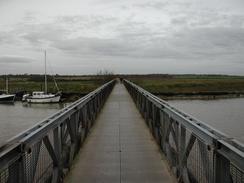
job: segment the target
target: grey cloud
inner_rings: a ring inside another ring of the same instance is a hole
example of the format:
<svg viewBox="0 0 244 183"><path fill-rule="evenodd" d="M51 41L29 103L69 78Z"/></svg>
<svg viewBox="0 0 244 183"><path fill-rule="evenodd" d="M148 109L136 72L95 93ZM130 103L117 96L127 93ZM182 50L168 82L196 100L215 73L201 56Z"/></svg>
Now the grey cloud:
<svg viewBox="0 0 244 183"><path fill-rule="evenodd" d="M150 8L152 9L162 11L160 10L169 11L170 7L174 7L174 9L183 8L181 9L188 8L193 4L191 2L183 1L185 2L178 0L179 1L175 0L173 1L167 0L163 0L165 1L150 1L142 3L137 3L133 5L135 7L144 9L146 8Z"/></svg>
<svg viewBox="0 0 244 183"><path fill-rule="evenodd" d="M169 1L161 2L163 1L160 1L156 2L152 2L140 3L132 5L135 7L142 8L149 8L158 9L163 10L161 9L165 8L170 4Z"/></svg>
<svg viewBox="0 0 244 183"><path fill-rule="evenodd" d="M34 46L41 46L46 44L47 45L51 42L56 41L70 34L70 31L58 25L50 23L46 24L30 24L24 25L20 28L18 29L22 34L19 36L23 39L29 42Z"/></svg>
<svg viewBox="0 0 244 183"><path fill-rule="evenodd" d="M67 29L59 24L52 23L46 24L27 24L18 29L19 32L25 33L19 37L30 42L34 46L40 46L45 43L54 48L63 51L67 54L73 55L86 55L109 56L140 58L174 59L190 59L205 58L222 57L225 55L239 55L244 48L244 32L242 28L215 27L211 28L194 27L166 35L165 35L150 28L146 23L133 21L124 20L123 22L115 23L113 31L117 32L117 36L113 38L108 38L88 37L82 36L71 38L69 36L72 32L72 30ZM65 17L60 17L58 22L74 24L84 19L82 16L69 16ZM97 21L105 25L107 21L103 18L98 18L92 17L91 20L86 20L86 22L93 22L95 26ZM186 18L182 16L172 22L176 24L182 23ZM116 21L112 19L110 21Z"/></svg>
<svg viewBox="0 0 244 183"><path fill-rule="evenodd" d="M31 11L27 11L24 16L23 21L25 24L28 23L34 23L38 21L36 17L36 13Z"/></svg>
<svg viewBox="0 0 244 183"><path fill-rule="evenodd" d="M218 58L220 64L225 61L234 62L240 59L242 53L244 49L244 33L243 29L218 28L199 28L197 29L189 30L179 34L176 39L171 39L173 45L171 46L191 55L189 58L199 59L199 60L216 59Z"/></svg>
<svg viewBox="0 0 244 183"><path fill-rule="evenodd" d="M98 26L100 25L107 24L115 22L117 22L119 19L115 17L111 16L105 16L89 15L77 15L73 16L61 16L56 19L56 22L59 23L67 25L82 25L86 27Z"/></svg>
<svg viewBox="0 0 244 183"><path fill-rule="evenodd" d="M122 12L109 12L110 8L113 9L111 4L107 13L98 12L74 15L55 16L45 21L39 22L32 13L27 13L21 23L15 25L10 32L4 31L0 32L0 46L13 45L18 49L20 43L25 48L32 49L32 55L34 49L46 47L51 50L56 54L53 58L58 57L57 62L63 58L63 63L73 58L74 65L79 63L80 59L100 60L110 60L107 62L119 65L118 60L138 60L163 62L166 60L176 65L179 63L182 67L186 62L189 66L194 64L205 65L214 62L221 64L224 63L235 63L242 64L244 45L244 15L238 13L219 11L208 8L192 7L189 1L172 3L171 1L139 1L133 4L128 4L129 9L115 9ZM3 58L1 63L15 63L23 62L24 58ZM153 11L155 10L164 10L162 11ZM124 3L119 3L120 6Z"/></svg>
<svg viewBox="0 0 244 183"><path fill-rule="evenodd" d="M90 16L61 16L53 20L53 22L44 24L36 23L29 23L21 25L16 28L15 32L22 33L20 36L22 39L26 40L32 44L36 46L39 46L43 44L47 44L64 40L71 35L77 32L84 30L86 31L90 29L94 29L94 27L98 28L98 26L107 25L113 22L118 22L118 19L112 17Z"/></svg>
<svg viewBox="0 0 244 183"><path fill-rule="evenodd" d="M180 15L182 16L178 16L171 19L171 23L175 25L180 25L180 26L188 23L188 19L187 21L188 17L184 15Z"/></svg>
<svg viewBox="0 0 244 183"><path fill-rule="evenodd" d="M9 55L2 55L4 56L0 56L0 64L13 64L26 63L30 63L34 61L34 59L26 57L21 56Z"/></svg>
<svg viewBox="0 0 244 183"><path fill-rule="evenodd" d="M126 34L127 38L121 37L114 39L86 38L82 37L75 39L69 39L56 42L53 42L52 46L59 49L72 52L72 54L101 55L112 56L145 57L159 58L163 59L170 58L181 59L185 58L192 59L202 58L222 57L225 55L232 55L239 54L244 48L244 33L243 29L214 28L197 28L199 29L185 30L184 34L182 32L169 37L152 37L145 33L143 39L139 39L137 35L131 34ZM149 36L147 42L144 42L145 36Z"/></svg>
<svg viewBox="0 0 244 183"><path fill-rule="evenodd" d="M194 27L198 27L199 26L204 27L208 26L213 27L217 27L221 26L226 27L239 28L243 27L244 23L244 15L242 15L234 14L230 15L226 13L210 12L198 12L194 18L191 18L189 14L187 17L188 19L189 17L189 24Z"/></svg>
<svg viewBox="0 0 244 183"><path fill-rule="evenodd" d="M133 46L127 43L122 40L114 39L108 39L94 38L78 37L80 38L72 39L68 39L55 42L53 42L52 46L58 49L69 52L73 54L84 55L95 55L118 56L124 56L128 54L133 51Z"/></svg>
<svg viewBox="0 0 244 183"><path fill-rule="evenodd" d="M8 44L17 43L18 41L15 35L12 34L12 32L2 31L0 31L0 45L3 44Z"/></svg>
<svg viewBox="0 0 244 183"><path fill-rule="evenodd" d="M238 14L226 12L222 12L214 11L210 9L199 9L201 10L195 9L191 9L189 10L182 10L184 11L177 10L170 13L172 26L179 26L181 29L183 25L183 27L194 28L203 27L201 28L208 27L224 27L239 28L243 28L244 26L244 14Z"/></svg>

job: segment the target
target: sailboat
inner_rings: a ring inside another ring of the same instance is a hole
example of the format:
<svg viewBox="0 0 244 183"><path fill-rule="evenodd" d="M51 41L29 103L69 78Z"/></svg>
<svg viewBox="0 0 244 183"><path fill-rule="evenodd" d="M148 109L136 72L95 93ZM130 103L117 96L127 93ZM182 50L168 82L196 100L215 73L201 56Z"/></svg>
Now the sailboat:
<svg viewBox="0 0 244 183"><path fill-rule="evenodd" d="M48 93L47 88L47 81L46 64L46 50L45 52L45 91L35 91L31 94L33 95L28 95L28 94L23 96L22 101L27 101L29 103L58 103L60 101L61 97L61 92L57 92L56 94ZM54 79L55 85L57 88L57 84L55 80Z"/></svg>
<svg viewBox="0 0 244 183"><path fill-rule="evenodd" d="M8 94L8 78L6 75L6 88L5 92L6 90L6 94L0 94L0 103L13 103L15 99L15 94Z"/></svg>

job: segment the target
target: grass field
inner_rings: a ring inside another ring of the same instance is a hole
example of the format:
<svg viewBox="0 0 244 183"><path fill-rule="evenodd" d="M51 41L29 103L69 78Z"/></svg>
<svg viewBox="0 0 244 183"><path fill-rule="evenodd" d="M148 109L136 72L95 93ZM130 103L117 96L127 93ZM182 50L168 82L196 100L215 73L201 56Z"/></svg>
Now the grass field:
<svg viewBox="0 0 244 183"><path fill-rule="evenodd" d="M101 77L95 76L56 76L55 78L58 84L60 91L62 91L63 95L64 98L68 98L68 101L73 101L86 94L94 90L106 82L108 79L104 77L100 76ZM9 76L9 92L12 93L16 93L25 91L29 93L31 93L34 91L43 91L44 89L44 77L39 75L30 75L26 76L20 75L22 76ZM53 93L57 92L57 90L54 83L53 78L49 76L48 79L48 92ZM1 90L5 89L5 76L1 76L3 77L0 77L0 90Z"/></svg>
<svg viewBox="0 0 244 183"><path fill-rule="evenodd" d="M88 93L100 86L107 81L107 80L102 77L92 76L57 76L55 78L58 84L59 89L63 92L68 93ZM40 91L44 89L44 77L42 76L37 75L33 76L30 75L26 76L9 76L9 91L13 93L15 92L22 91L32 92L33 91ZM56 88L52 77L48 76L48 91L51 92L56 92ZM5 79L3 75L1 78L0 76L0 89L4 89L5 87Z"/></svg>
<svg viewBox="0 0 244 183"><path fill-rule="evenodd" d="M131 80L145 89L155 94L162 95L207 95L205 94L213 95L228 94L232 94L236 93L237 94L244 93L244 77L232 76L219 76L215 75L211 76L203 75L175 75L177 76L157 77L151 77L145 78L147 77L139 78L141 77L136 78L136 77L131 78Z"/></svg>
<svg viewBox="0 0 244 183"><path fill-rule="evenodd" d="M162 96L173 96L182 95L186 96L195 95L230 95L236 94L236 96L244 93L244 77L238 76L209 75L208 75L121 75L117 77L126 78L134 82L154 94ZM75 99L94 90L109 80L116 76L110 77L112 76L59 76L59 75L55 77L59 87L62 92L68 96L75 96ZM43 76L39 75L15 75L13 76L9 76L9 88L11 93L15 93L21 91L25 91L30 92L34 91L43 90L44 87ZM48 79L48 92L55 92L57 91L53 82L53 78L49 76ZM0 89L5 89L5 77L0 75Z"/></svg>

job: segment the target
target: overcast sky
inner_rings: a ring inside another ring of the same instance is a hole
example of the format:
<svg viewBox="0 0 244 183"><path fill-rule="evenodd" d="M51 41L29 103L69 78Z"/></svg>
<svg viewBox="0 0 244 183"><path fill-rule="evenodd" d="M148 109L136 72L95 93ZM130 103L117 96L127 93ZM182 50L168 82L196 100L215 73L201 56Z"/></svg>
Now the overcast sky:
<svg viewBox="0 0 244 183"><path fill-rule="evenodd" d="M180 73L235 74L244 75L244 0L122 0L67 0L0 0L0 74L15 73L43 73L44 55L42 50L47 50L47 57L49 73L70 74L94 74L103 68L117 73Z"/></svg>

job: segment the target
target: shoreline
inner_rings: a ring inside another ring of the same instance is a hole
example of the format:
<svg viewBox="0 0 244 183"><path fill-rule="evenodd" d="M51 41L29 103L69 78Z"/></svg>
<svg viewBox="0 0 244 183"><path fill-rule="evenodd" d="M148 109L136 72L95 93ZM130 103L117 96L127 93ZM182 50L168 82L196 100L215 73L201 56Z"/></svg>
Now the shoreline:
<svg viewBox="0 0 244 183"><path fill-rule="evenodd" d="M60 103L67 103L74 102L79 99L83 97L89 93L62 93L62 94L61 98ZM22 96L17 96L15 100L16 101L22 101Z"/></svg>
<svg viewBox="0 0 244 183"><path fill-rule="evenodd" d="M177 94L179 95L173 95L169 96L165 95L155 95L164 100L210 100L227 99L244 98L244 94L229 94L213 95L201 95L197 94L187 95Z"/></svg>
<svg viewBox="0 0 244 183"><path fill-rule="evenodd" d="M234 93L222 94L225 92L220 92L222 93L214 94L206 93L202 94L198 93L162 93L151 93L154 95L164 100L208 100L227 99L240 98L244 98L244 93ZM67 103L74 102L79 99L83 97L89 93L63 93L61 99L60 103ZM16 101L21 101L22 97L18 97L17 96Z"/></svg>

